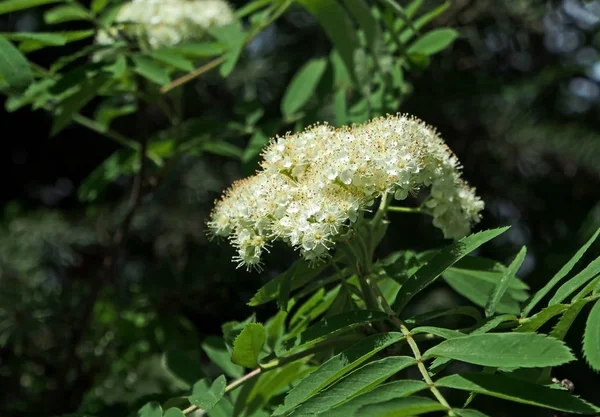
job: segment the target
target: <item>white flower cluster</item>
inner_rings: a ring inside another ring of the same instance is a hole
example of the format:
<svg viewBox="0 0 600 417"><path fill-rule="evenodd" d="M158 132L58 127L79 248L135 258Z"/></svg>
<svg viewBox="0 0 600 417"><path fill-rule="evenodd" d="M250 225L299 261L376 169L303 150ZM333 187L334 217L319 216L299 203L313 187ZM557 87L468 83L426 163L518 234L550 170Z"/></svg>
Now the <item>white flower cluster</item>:
<svg viewBox="0 0 600 417"><path fill-rule="evenodd" d="M123 32L144 42L152 49L177 45L185 41L201 39L206 33L209 28L229 24L234 20L233 10L225 0L134 0L122 6L115 20L115 25L123 25ZM96 42L100 44L109 44L114 42L115 28L111 28L110 33L99 31Z"/></svg>
<svg viewBox="0 0 600 417"><path fill-rule="evenodd" d="M208 224L212 234L229 238L239 254L233 260L248 267L260 267L261 255L273 240L280 239L299 249L305 259L315 261L327 256L338 235L348 230L361 214L377 197L391 195L398 200L403 200L421 187L430 187L430 194L426 200L426 206L433 216L433 224L442 230L446 238L459 238L469 233L472 224L479 221L483 203L460 177L460 167L457 159L433 128L410 116L399 115L375 119L365 124L346 128L335 129L327 125L316 125L302 132L274 138L263 153L262 169L255 175L235 183L215 206Z"/></svg>

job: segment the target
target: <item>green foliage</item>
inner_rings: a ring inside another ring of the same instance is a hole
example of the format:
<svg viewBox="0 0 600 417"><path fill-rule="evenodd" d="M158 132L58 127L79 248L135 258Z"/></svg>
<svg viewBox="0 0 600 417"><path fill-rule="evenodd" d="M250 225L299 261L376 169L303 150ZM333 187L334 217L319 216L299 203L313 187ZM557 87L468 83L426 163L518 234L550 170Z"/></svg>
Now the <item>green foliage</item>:
<svg viewBox="0 0 600 417"><path fill-rule="evenodd" d="M222 375L209 385L209 381L207 379L203 379L195 383L193 387L192 394L189 398L190 403L206 411L210 411L223 397L225 393L226 383L225 376Z"/></svg>
<svg viewBox="0 0 600 417"><path fill-rule="evenodd" d="M17 91L23 91L31 84L33 77L26 58L4 37L0 36L0 75L6 84Z"/></svg>
<svg viewBox="0 0 600 417"><path fill-rule="evenodd" d="M600 325L599 327L600 319L600 303L596 301L587 319L583 342L583 352L586 359L590 366L597 371L600 371Z"/></svg>
<svg viewBox="0 0 600 417"><path fill-rule="evenodd" d="M252 368L257 366L259 356L262 350L266 340L266 332L263 325L259 323L248 323L236 338L233 344L232 361L236 364L248 368Z"/></svg>

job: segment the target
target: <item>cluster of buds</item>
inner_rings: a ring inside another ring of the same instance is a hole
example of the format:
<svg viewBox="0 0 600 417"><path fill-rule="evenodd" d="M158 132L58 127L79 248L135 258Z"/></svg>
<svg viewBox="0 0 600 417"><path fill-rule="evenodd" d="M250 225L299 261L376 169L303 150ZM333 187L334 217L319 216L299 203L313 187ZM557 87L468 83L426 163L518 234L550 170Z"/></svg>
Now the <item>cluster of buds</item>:
<svg viewBox="0 0 600 417"><path fill-rule="evenodd" d="M225 0L132 0L121 7L114 23L114 27L106 31L99 31L96 42L100 44L112 44L118 37L116 32L121 31L151 49L173 46L184 42L202 39L206 34L209 28L226 25L234 20L233 10Z"/></svg>
<svg viewBox="0 0 600 417"><path fill-rule="evenodd" d="M334 128L327 125L315 125L300 132L273 139L264 151L260 170L253 176L234 183L215 206L208 224L212 235L228 237L238 253L233 259L241 266L260 268L261 256L273 241L279 239L299 250L304 258L310 261L317 261L328 256L339 235L348 231L377 198L392 196L397 200L402 200L425 186L430 190L424 205L433 218L433 224L442 230L446 238L458 239L469 233L473 224L479 221L483 203L460 177L459 161L432 127L413 117L401 115L374 119L364 124L341 128Z"/></svg>

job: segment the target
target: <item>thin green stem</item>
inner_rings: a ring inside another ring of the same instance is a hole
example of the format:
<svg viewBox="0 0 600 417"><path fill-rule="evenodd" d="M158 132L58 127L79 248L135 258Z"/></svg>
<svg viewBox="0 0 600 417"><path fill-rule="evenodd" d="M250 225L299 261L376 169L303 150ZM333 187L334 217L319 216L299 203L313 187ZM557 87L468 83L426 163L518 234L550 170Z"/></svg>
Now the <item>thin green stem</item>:
<svg viewBox="0 0 600 417"><path fill-rule="evenodd" d="M410 213L415 214L419 214L432 215L428 210L421 208L404 207L396 206L391 206L387 209L391 212Z"/></svg>

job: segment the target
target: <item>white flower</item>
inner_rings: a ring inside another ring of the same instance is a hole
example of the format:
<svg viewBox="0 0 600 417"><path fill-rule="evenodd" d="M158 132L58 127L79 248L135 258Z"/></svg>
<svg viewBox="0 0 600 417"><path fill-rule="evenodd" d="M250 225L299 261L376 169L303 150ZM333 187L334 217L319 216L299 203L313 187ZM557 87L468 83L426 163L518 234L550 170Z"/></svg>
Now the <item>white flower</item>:
<svg viewBox="0 0 600 417"><path fill-rule="evenodd" d="M236 183L215 206L208 225L214 235L227 236L238 250L237 262L250 268L260 266L260 255L273 240L280 239L299 250L304 258L315 262L327 256L338 235L346 232L374 200L383 195L393 195L396 200L405 200L410 193L422 187L431 187L426 206L434 218L433 224L442 230L446 238L459 238L469 233L472 225L478 222L483 203L460 177L460 167L457 159L433 129L417 119L407 116L390 116L349 128L335 129L327 125L312 126L302 132L275 138L263 152L262 169L254 176Z"/></svg>
<svg viewBox="0 0 600 417"><path fill-rule="evenodd" d="M234 19L233 11L225 0L134 0L123 5L119 11L114 23L115 26L107 31L99 31L95 41L99 44L112 44L118 37L118 31L122 31L125 35L133 37L146 46L152 49L173 46L186 41L198 40L206 36L207 31L212 27L221 26L231 23Z"/></svg>

